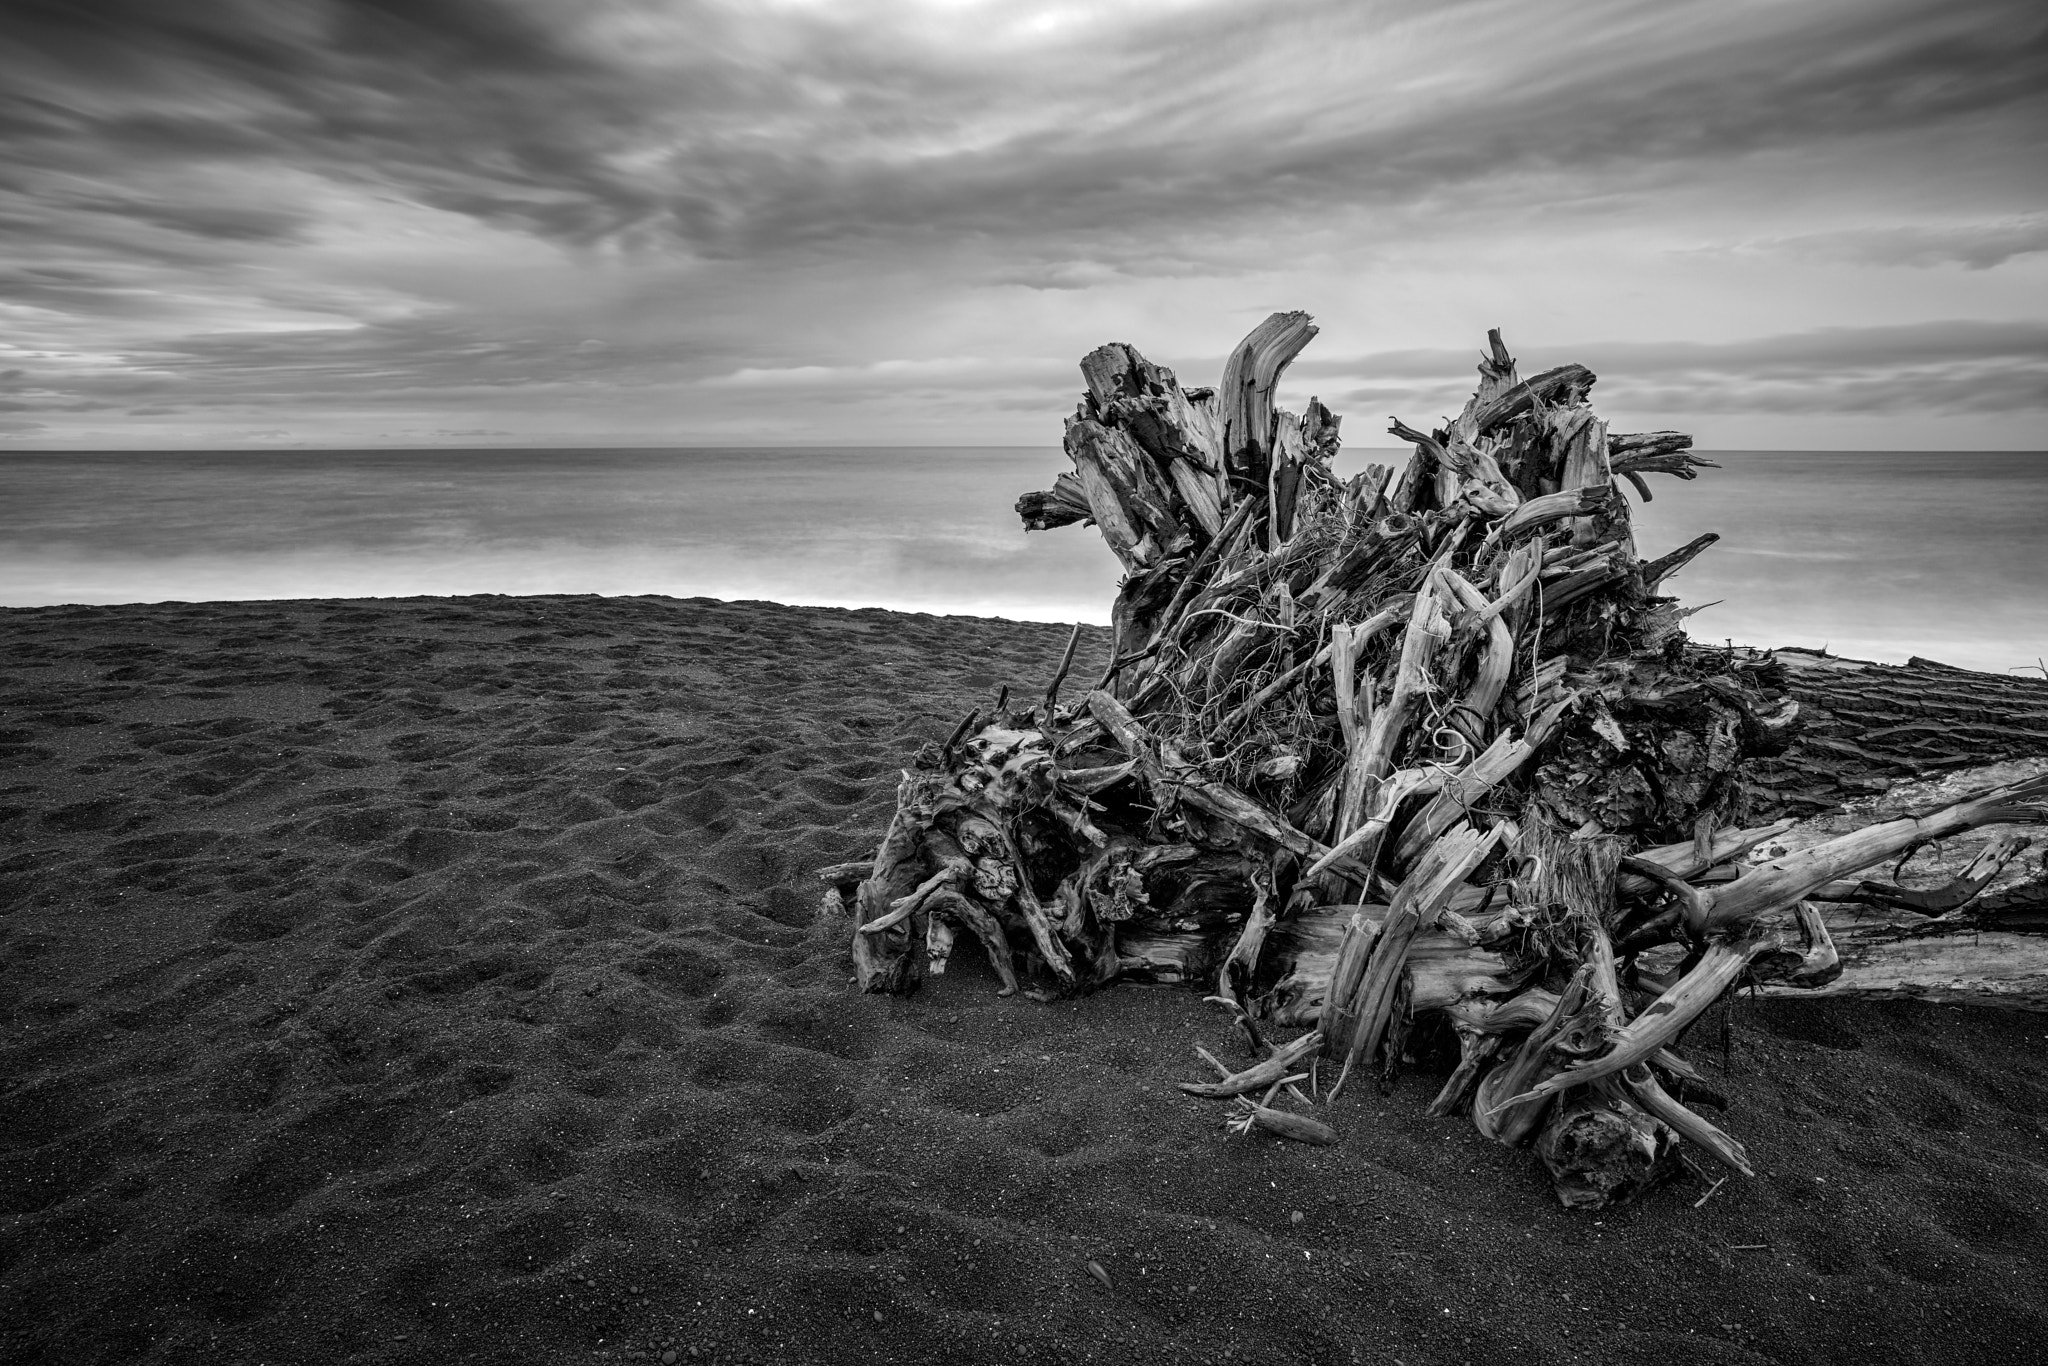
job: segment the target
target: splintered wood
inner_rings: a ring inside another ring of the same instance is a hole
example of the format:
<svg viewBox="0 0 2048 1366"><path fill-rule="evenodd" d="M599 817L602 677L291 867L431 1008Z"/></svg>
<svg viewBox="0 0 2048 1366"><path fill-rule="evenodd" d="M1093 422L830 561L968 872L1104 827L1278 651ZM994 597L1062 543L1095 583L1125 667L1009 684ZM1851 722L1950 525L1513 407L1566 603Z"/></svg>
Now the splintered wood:
<svg viewBox="0 0 2048 1366"><path fill-rule="evenodd" d="M1744 1147L1683 1103L1702 1078L1673 1050L1703 1011L1737 986L1888 991L1956 947L1954 991L2048 1005L2043 957L2004 979L1985 962L1972 900L2028 841L2001 837L1944 890L1916 893L1852 877L1944 835L2044 818L2048 778L2040 773L1795 849L1778 846L1790 823L1755 822L1742 778L1746 760L1783 752L1799 723L1773 656L1691 646L1678 603L1657 591L1713 538L1643 560L1623 487L1648 500L1648 474L1693 479L1705 462L1681 433L1613 434L1587 403L1596 376L1571 364L1523 379L1496 331L1479 365L1479 387L1457 417L1431 432L1393 423L1413 452L1402 467L1333 475L1339 420L1314 399L1299 416L1274 408L1275 381L1317 331L1301 312L1261 323L1229 356L1220 389L1189 389L1125 344L1102 346L1080 364L1088 392L1065 430L1073 470L1017 503L1027 528L1092 521L1126 570L1113 610L1113 660L1102 679L1062 701L1073 645L1042 698L972 714L902 773L897 812L873 862L826 870L854 914L853 959L863 989L905 993L945 967L963 929L989 957L1004 994L1061 995L1127 979L1196 985L1228 1010L1249 1059L1182 1090L1228 1107L1227 1128L1332 1143L1329 1108L1349 1085L1381 1083L1426 1044L1458 1059L1429 1112L1466 1115L1489 1138L1534 1148L1566 1204L1600 1208L1673 1172L1681 1143L1746 1176Z"/></svg>

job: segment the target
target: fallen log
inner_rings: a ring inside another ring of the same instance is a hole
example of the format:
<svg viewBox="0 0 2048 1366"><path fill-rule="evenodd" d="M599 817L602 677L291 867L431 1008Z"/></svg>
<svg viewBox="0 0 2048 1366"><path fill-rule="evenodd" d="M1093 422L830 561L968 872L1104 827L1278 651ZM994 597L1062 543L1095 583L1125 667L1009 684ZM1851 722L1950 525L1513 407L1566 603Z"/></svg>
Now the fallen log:
<svg viewBox="0 0 2048 1366"><path fill-rule="evenodd" d="M1625 488L1647 499L1649 474L1689 480L1708 467L1682 433L1611 434L1587 404L1593 373L1568 364L1523 381L1498 332L1490 334L1471 401L1441 428L1391 427L1413 450L1405 466L1340 480L1331 470L1339 420L1313 399L1299 416L1273 406L1278 377L1316 332L1306 313L1274 314L1231 353L1219 390L1191 390L1123 343L1090 352L1065 445L1074 469L1017 505L1032 529L1090 519L1127 569L1113 612L1113 658L1095 686L1063 703L1073 640L1036 705L997 701L903 771L896 814L873 859L825 870L852 915L855 977L864 990L906 992L945 967L963 927L990 958L1003 993L1083 993L1122 979L1188 983L1214 993L1255 1050L1251 1064L1181 1090L1232 1104L1229 1127L1334 1142L1328 1124L1272 1105L1283 1089L1305 1106L1338 1104L1353 1074L1391 1076L1414 1030L1440 1022L1457 1039L1459 1061L1429 1107L1508 1145L1533 1144L1566 1204L1593 1208L1653 1187L1687 1144L1739 1175L1755 1166L1739 1141L1688 1107L1699 1077L1671 1050L1692 1022L1733 989L1915 995L2048 1007L2048 871L2023 863L2023 825L2048 820L2048 763L1792 825L1758 783L1797 742L1804 710L1789 667L1772 654L1691 646L1661 585L1713 542L1710 535L1647 561L1637 552ZM1337 1070L1327 1094L1299 1088L1321 1058ZM1882 881L1863 874L1902 859L1925 865ZM1275 1048L1270 1030L1305 1031Z"/></svg>

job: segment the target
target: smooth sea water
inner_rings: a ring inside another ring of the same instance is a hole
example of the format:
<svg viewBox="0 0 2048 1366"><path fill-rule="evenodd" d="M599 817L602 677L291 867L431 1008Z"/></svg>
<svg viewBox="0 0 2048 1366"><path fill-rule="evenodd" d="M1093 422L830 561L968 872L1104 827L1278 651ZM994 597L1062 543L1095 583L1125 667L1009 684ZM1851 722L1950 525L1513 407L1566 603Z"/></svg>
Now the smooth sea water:
<svg viewBox="0 0 2048 1366"><path fill-rule="evenodd" d="M1047 487L1066 461L1056 448L584 449L10 454L0 455L0 605L503 593L651 593L1050 620L1106 621L1119 569L1092 527L1024 534L1011 508L1018 493ZM1689 605L1722 600L1688 622L1696 639L1827 647L1839 655L1897 661L1914 654L1996 672L2035 666L2048 650L2048 453L1730 452L1694 482L1649 476L1655 501L1637 509L1638 544L1652 556L1710 529L1724 538L1668 586ZM1339 473L1403 455L1366 449L1343 454Z"/></svg>

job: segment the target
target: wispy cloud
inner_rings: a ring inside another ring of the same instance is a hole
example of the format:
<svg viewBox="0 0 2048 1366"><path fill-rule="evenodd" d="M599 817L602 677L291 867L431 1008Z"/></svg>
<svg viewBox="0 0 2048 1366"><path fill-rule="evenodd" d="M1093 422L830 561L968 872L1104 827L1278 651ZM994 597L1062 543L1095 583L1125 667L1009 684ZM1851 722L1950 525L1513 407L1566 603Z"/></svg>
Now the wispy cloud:
<svg viewBox="0 0 2048 1366"><path fill-rule="evenodd" d="M1812 262L1925 268L1957 266L1972 270L1987 270L2019 257L2048 251L2048 213L1977 223L1852 228L1790 237L1759 239L1725 247L1700 249L1703 254L1740 255L1779 255Z"/></svg>
<svg viewBox="0 0 2048 1366"><path fill-rule="evenodd" d="M1589 365L1602 379L1596 392L1603 407L1691 416L1721 413L1829 415L2033 413L2048 410L2048 323L1947 322L1903 326L1823 329L1723 343L1614 341L1563 344L1541 337L1519 346L1531 370L1569 361ZM1426 420L1455 411L1472 391L1477 353L1445 349L1380 352L1351 358L1304 358L1297 366L1331 402L1358 414L1349 435L1358 442L1377 432L1380 412Z"/></svg>

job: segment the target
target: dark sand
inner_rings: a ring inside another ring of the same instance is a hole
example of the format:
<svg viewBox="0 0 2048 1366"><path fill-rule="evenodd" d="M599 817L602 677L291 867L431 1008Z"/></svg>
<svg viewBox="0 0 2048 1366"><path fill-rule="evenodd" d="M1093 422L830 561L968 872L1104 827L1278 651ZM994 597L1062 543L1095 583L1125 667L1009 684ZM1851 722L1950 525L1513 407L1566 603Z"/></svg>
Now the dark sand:
<svg viewBox="0 0 2048 1366"><path fill-rule="evenodd" d="M492 1362L683 1361L1841 1362L2043 1360L2048 1316L2048 1018L1913 1004L1740 1003L1694 1037L1691 1055L1736 1101L1727 1121L1760 1165L1756 1181L1675 1185L1601 1219L1561 1211L1532 1159L1422 1114L1443 1063L1335 1107L1343 1144L1328 1151L1223 1135L1220 1110L1170 1089L1203 1073L1188 1046L1232 1049L1218 1015L1188 991L1127 986L1058 1006L999 999L972 948L915 999L860 998L849 989L843 923L820 923L814 867L873 851L902 759L1001 681L1041 689L1065 636L1061 627L659 599L479 599L28 609L0 615L0 1362Z"/></svg>

